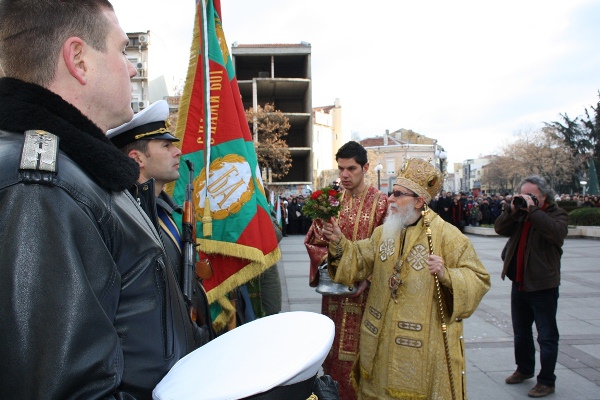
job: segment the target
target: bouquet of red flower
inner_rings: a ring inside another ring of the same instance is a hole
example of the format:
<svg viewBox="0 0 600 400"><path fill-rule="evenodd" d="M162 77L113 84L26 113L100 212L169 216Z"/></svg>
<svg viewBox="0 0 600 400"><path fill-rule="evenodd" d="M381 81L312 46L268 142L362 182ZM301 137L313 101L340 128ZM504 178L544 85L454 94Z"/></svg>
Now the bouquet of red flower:
<svg viewBox="0 0 600 400"><path fill-rule="evenodd" d="M341 204L340 199L342 194L331 186L327 186L312 193L310 197L305 203L302 209L302 213L312 219L321 219L328 221L330 218L338 215L341 208Z"/></svg>

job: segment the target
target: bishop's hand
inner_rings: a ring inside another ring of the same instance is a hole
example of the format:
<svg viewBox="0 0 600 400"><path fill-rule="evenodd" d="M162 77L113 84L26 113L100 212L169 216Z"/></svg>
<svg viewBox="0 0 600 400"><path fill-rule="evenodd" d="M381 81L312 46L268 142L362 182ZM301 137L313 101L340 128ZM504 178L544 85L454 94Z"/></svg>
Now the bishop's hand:
<svg viewBox="0 0 600 400"><path fill-rule="evenodd" d="M432 254L428 256L428 268L431 275L437 274L438 278L443 278L444 274L444 265L442 257L438 256Z"/></svg>

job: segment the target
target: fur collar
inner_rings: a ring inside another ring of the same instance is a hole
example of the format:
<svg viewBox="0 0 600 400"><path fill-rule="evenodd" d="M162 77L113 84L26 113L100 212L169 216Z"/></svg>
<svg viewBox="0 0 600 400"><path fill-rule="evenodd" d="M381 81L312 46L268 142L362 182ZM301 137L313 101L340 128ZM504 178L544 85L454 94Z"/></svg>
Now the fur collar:
<svg viewBox="0 0 600 400"><path fill-rule="evenodd" d="M113 191L122 191L132 186L136 181L139 175L139 165L124 154L110 142L99 128L76 108L54 93L40 86L11 78L0 78L0 129L13 132L23 132L27 130L40 129L53 133L60 138L59 147L83 169L95 179L103 188Z"/></svg>

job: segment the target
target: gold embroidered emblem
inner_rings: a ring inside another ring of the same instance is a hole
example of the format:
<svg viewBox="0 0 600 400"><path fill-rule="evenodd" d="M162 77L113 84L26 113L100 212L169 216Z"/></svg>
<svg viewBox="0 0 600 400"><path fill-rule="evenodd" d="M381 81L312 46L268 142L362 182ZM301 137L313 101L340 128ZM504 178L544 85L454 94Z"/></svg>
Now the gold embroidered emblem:
<svg viewBox="0 0 600 400"><path fill-rule="evenodd" d="M385 241L382 242L379 247L380 257L381 261L385 261L395 253L395 251L394 240L390 238Z"/></svg>
<svg viewBox="0 0 600 400"><path fill-rule="evenodd" d="M366 328L367 329L371 332L376 335L378 332L378 328L373 325L370 321L367 320L366 319L364 324Z"/></svg>
<svg viewBox="0 0 600 400"><path fill-rule="evenodd" d="M197 218L201 220L204 213L205 201L207 194L210 202L211 216L214 220L221 220L240 211L243 205L251 199L255 189L249 163L240 155L230 154L223 157L215 159L210 165L210 170L208 190L205 190L206 186L206 168L203 168L194 181L194 198L198 200L196 207L196 212Z"/></svg>
<svg viewBox="0 0 600 400"><path fill-rule="evenodd" d="M422 329L422 324L416 323L407 322L403 321L399 321L401 322L398 322L398 326L400 329L416 331L421 331Z"/></svg>
<svg viewBox="0 0 600 400"><path fill-rule="evenodd" d="M422 341L410 338L396 337L395 339L395 343L399 345L404 346L416 348L421 348L422 346Z"/></svg>
<svg viewBox="0 0 600 400"><path fill-rule="evenodd" d="M371 306L369 308L369 313L377 319L381 319L382 316L381 312L378 311Z"/></svg>
<svg viewBox="0 0 600 400"><path fill-rule="evenodd" d="M429 253L423 245L419 244L413 247L410 251L408 255L407 260L410 266L417 271L418 271L428 266L427 261Z"/></svg>

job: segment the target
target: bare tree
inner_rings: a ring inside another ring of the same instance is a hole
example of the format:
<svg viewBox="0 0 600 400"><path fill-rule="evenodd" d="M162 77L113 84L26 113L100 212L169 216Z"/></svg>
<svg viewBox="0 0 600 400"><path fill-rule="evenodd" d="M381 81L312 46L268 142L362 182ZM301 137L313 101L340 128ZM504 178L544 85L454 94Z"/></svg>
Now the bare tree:
<svg viewBox="0 0 600 400"><path fill-rule="evenodd" d="M255 147L258 163L261 169L265 168L271 170L273 178L282 178L288 173L292 165L291 155L287 143L284 139L287 135L290 128L290 124L288 118L280 111L275 109L274 105L267 103L264 107L258 106L256 110L249 108L246 112L246 118L251 128L255 135Z"/></svg>
<svg viewBox="0 0 600 400"><path fill-rule="evenodd" d="M572 155L571 151L560 137L554 133L550 126L538 131L532 131L520 132L516 141L505 146L486 168L486 172L482 180L491 187L503 188L505 184L507 189L516 190L522 178L531 174L538 174L545 177L554 188L561 188L570 183L572 172L576 171L581 162L581 157Z"/></svg>
<svg viewBox="0 0 600 400"><path fill-rule="evenodd" d="M494 156L490 163L484 166L484 173L482 176L482 184L490 188L492 192L499 192L513 191L515 187L521 179L522 174L510 157L502 155Z"/></svg>

